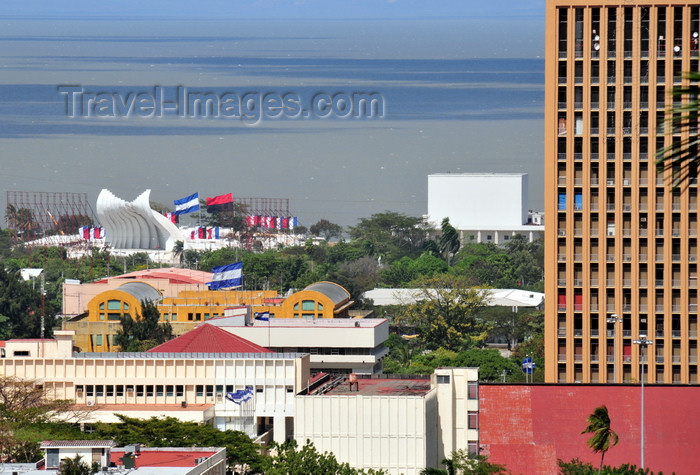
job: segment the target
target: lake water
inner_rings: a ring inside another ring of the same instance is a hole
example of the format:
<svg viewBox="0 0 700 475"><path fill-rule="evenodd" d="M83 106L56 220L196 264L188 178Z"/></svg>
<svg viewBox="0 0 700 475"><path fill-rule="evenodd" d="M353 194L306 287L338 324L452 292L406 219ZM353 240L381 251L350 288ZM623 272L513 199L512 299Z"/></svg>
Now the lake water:
<svg viewBox="0 0 700 475"><path fill-rule="evenodd" d="M307 226L322 218L347 225L373 213L390 210L416 215L426 213L427 174L443 172L524 172L530 174L530 207L542 210L542 136L544 63L540 56L542 35L537 25L488 21L293 21L109 21L88 19L55 21L0 20L0 182L3 190L87 192L93 202L102 187L125 199L133 199L146 188L152 189L152 199L165 204L198 191L201 197L233 192L234 196L289 198L292 211ZM182 117L177 116L70 117L66 115L67 95L59 93L58 86L72 86L127 102L137 93L150 94L160 85L173 100L179 87L220 97L226 94L295 94L306 109L318 94L376 93L384 100L384 118L267 118L252 126L242 120Z"/></svg>

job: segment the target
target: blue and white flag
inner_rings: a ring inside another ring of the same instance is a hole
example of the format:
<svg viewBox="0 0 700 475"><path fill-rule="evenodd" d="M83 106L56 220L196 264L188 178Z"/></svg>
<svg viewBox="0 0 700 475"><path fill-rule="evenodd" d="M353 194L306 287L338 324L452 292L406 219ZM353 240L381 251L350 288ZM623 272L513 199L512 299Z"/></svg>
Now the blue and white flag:
<svg viewBox="0 0 700 475"><path fill-rule="evenodd" d="M185 214L201 210L199 205L198 192L187 197L174 201L176 215Z"/></svg>
<svg viewBox="0 0 700 475"><path fill-rule="evenodd" d="M226 394L226 399L227 399L239 405L246 401L252 399L253 395L253 386L246 386L245 390L239 390L234 392L230 392Z"/></svg>
<svg viewBox="0 0 700 475"><path fill-rule="evenodd" d="M270 313L268 312L255 312L255 320L265 321L269 321L270 317Z"/></svg>
<svg viewBox="0 0 700 475"><path fill-rule="evenodd" d="M227 266L214 267L212 270L213 274L212 282L207 284L210 290L215 290L223 288L236 287L242 286L242 270L243 262L238 262Z"/></svg>

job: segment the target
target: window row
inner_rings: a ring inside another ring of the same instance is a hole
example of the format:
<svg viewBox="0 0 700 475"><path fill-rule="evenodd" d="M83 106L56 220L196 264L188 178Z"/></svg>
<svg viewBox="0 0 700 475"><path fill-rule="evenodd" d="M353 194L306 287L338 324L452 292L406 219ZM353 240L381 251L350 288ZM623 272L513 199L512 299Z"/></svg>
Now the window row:
<svg viewBox="0 0 700 475"><path fill-rule="evenodd" d="M625 58L631 58L635 53L643 58L653 55L660 58L682 56L684 51L688 50L691 57L699 56L698 33L700 29L700 9L696 5L686 9L681 6L671 7L625 6L620 8L612 6L605 8L596 7L558 8L558 56L566 59L573 48L573 57L580 60L586 53L592 58L599 58L603 50L609 58L615 58L620 47ZM569 24L573 24L573 38L569 33ZM689 21L689 33L685 33L684 26ZM618 22L618 12L622 13Z"/></svg>

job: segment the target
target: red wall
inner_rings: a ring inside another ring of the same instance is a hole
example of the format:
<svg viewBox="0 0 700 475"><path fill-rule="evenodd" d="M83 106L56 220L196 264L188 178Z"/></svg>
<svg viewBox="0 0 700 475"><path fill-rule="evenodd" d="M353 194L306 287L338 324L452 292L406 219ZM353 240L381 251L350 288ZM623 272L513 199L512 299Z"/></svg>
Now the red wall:
<svg viewBox="0 0 700 475"><path fill-rule="evenodd" d="M577 457L598 467L601 454L593 454L586 443L590 435L580 434L586 425L586 418L598 406L607 405L611 419L611 426L620 436L620 443L608 451L605 457L605 464L618 465L625 463L640 465L640 387L636 385L480 385L480 446L491 462L503 464L515 474L558 474L557 459L570 460ZM697 407L700 397L700 386L645 386L645 465L654 472L675 473L679 475L700 473L700 412Z"/></svg>

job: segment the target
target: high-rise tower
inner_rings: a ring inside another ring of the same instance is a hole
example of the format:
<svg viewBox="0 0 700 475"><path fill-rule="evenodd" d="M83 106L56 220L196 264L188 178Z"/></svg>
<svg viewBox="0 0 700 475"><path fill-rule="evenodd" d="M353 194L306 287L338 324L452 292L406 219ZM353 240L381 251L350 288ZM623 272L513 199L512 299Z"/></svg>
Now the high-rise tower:
<svg viewBox="0 0 700 475"><path fill-rule="evenodd" d="M672 172L656 175L656 151L697 131L697 126L675 134L665 126L665 110L681 102L670 94L674 87L689 84L685 73L699 70L700 2L608 0L600 3L576 0L548 0L546 18L545 143L546 286L545 379L549 382L639 382L642 371L646 373L645 383L698 383L698 284L698 188L695 180L673 188ZM640 346L633 342L645 336L654 343L643 349L644 361L640 361Z"/></svg>

